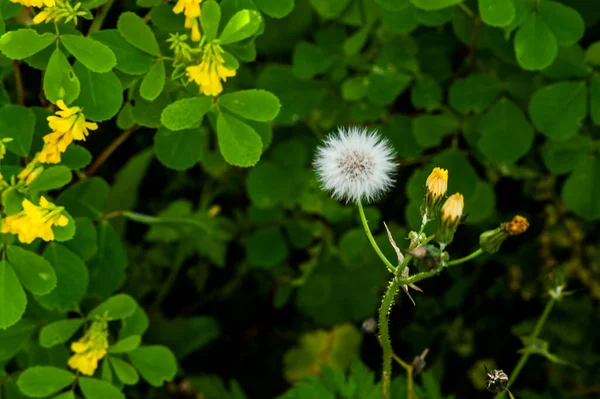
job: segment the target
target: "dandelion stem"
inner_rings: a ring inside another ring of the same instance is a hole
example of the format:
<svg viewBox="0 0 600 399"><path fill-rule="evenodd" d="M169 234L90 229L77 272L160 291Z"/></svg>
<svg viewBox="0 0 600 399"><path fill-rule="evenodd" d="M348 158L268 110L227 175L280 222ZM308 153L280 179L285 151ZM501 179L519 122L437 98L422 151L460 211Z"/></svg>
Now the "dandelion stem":
<svg viewBox="0 0 600 399"><path fill-rule="evenodd" d="M362 223L366 234L373 248L377 254L386 266L391 273L396 273L396 269L389 261L381 251L372 234L368 225L362 204L359 200L358 202L358 207Z"/></svg>
<svg viewBox="0 0 600 399"><path fill-rule="evenodd" d="M480 247L479 249L468 255L462 258L461 258L447 262L447 266L451 266L463 263L473 259L477 257L483 253L483 251Z"/></svg>
<svg viewBox="0 0 600 399"><path fill-rule="evenodd" d="M538 320L536 324L533 332L530 338L535 339L540 333L545 323L547 318L551 311L556 301L555 297L551 297L551 298L546 305L542 314ZM512 372L509 376L508 388L510 388L513 384L528 360L530 353L523 353L520 358L517 364ZM500 399L504 397L505 391L496 395L494 399Z"/></svg>

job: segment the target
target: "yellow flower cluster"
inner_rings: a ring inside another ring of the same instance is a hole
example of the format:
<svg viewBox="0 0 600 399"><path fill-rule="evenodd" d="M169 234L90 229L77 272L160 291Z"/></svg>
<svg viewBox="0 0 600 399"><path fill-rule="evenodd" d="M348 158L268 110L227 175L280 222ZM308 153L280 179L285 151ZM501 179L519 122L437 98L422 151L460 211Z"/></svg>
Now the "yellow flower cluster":
<svg viewBox="0 0 600 399"><path fill-rule="evenodd" d="M173 13L178 14L184 11L185 19L185 28L191 29L191 39L194 41L200 41L201 35L200 36L199 25L198 20L201 14L200 4L203 0L178 0L176 4L173 9Z"/></svg>
<svg viewBox="0 0 600 399"><path fill-rule="evenodd" d="M21 4L27 7L34 7L41 8L42 6L53 7L55 6L55 0L10 0L11 2Z"/></svg>
<svg viewBox="0 0 600 399"><path fill-rule="evenodd" d="M98 361L102 359L106 354L109 346L108 341L108 329L107 322L103 320L95 320L80 340L72 343L71 348L74 353L68 360L68 366L73 369L80 371L84 375L92 376L98 366Z"/></svg>
<svg viewBox="0 0 600 399"><path fill-rule="evenodd" d="M231 77L236 75L236 71L224 66L224 59L222 55L224 51L218 44L212 43L207 43L204 49L202 60L199 65L189 66L186 70L189 81L195 81L198 85L200 89L200 93L210 96L215 96L219 94L223 91L223 87L221 81L226 81L227 77Z"/></svg>
<svg viewBox="0 0 600 399"><path fill-rule="evenodd" d="M36 206L30 201L26 199L22 201L23 210L16 215L8 216L3 219L1 232L6 233L17 234L20 242L29 244L37 238L40 238L45 241L49 241L54 240L54 233L52 229L53 226L58 226L65 227L69 222L68 218L62 215L63 207L59 207L49 202L43 195L40 199L40 205Z"/></svg>

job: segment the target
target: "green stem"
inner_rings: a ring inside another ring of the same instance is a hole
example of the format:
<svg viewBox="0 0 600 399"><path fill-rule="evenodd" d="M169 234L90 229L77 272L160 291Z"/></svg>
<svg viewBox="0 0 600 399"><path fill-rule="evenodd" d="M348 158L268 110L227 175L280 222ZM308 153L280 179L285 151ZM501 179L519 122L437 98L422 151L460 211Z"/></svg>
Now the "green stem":
<svg viewBox="0 0 600 399"><path fill-rule="evenodd" d="M107 15L115 0L108 0L102 7L100 11L92 22L88 31L88 36L93 33L100 30Z"/></svg>
<svg viewBox="0 0 600 399"><path fill-rule="evenodd" d="M462 3L458 3L457 5L468 15L471 17L474 17L474 14L469 7Z"/></svg>
<svg viewBox="0 0 600 399"><path fill-rule="evenodd" d="M530 338L535 339L540 333L545 323L547 318L551 311L556 301L556 298L551 298L549 302L546 305L542 314L538 320L536 324L533 332ZM517 364L512 372L509 376L508 389L512 386L522 370L529 358L530 354L528 353L523 353L520 358ZM501 392L493 399L499 399L504 397L505 392Z"/></svg>
<svg viewBox="0 0 600 399"><path fill-rule="evenodd" d="M390 337L389 336L389 315L394 298L400 289L399 279L395 276L390 283L388 288L383 298L381 306L379 310L379 331L383 354L383 364L382 381L383 399L390 399L391 372L392 368L392 358L393 354ZM402 268L406 265L404 261L401 266Z"/></svg>
<svg viewBox="0 0 600 399"><path fill-rule="evenodd" d="M468 255L462 258L461 258L447 262L447 266L451 266L463 263L468 261L477 257L483 253L483 251L480 247L479 249Z"/></svg>
<svg viewBox="0 0 600 399"><path fill-rule="evenodd" d="M380 249L373 236L368 225L362 204L359 200L357 203L362 223L366 234L373 248L377 254L386 266L391 273L396 273L396 269L389 261L385 256Z"/></svg>

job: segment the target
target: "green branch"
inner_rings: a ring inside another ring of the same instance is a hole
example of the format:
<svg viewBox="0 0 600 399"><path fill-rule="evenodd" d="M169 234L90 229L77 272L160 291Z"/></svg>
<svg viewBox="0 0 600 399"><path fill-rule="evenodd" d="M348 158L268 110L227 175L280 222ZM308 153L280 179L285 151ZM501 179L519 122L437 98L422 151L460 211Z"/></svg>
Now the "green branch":
<svg viewBox="0 0 600 399"><path fill-rule="evenodd" d="M368 225L362 204L359 200L357 203L362 223L366 234L373 248L377 254L386 266L390 272L396 274L396 267L393 266L385 256L380 249L373 236Z"/></svg>

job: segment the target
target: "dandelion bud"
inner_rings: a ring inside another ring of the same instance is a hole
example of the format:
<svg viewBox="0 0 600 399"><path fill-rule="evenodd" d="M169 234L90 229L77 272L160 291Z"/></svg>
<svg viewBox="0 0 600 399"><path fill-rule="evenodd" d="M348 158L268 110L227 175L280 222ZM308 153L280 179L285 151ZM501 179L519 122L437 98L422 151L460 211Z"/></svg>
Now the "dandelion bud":
<svg viewBox="0 0 600 399"><path fill-rule="evenodd" d="M393 152L387 140L383 139L375 132L358 127L351 127L347 129L340 128L337 133L329 135L323 144L318 148L314 165L323 189L331 192L333 197L347 202L372 201L378 198L393 185L393 174L396 166L393 160Z"/></svg>
<svg viewBox="0 0 600 399"><path fill-rule="evenodd" d="M438 211L441 204L442 200L446 193L448 184L448 171L439 167L435 167L426 180L426 189L425 200L420 210L423 218L428 220L432 220Z"/></svg>
<svg viewBox="0 0 600 399"><path fill-rule="evenodd" d="M501 245L509 236L521 234L526 231L529 226L527 219L521 216L517 215L509 222L502 223L498 228L484 232L480 236L480 246L485 252L494 253L498 251Z"/></svg>
<svg viewBox="0 0 600 399"><path fill-rule="evenodd" d="M463 195L459 193L455 193L446 200L441 209L441 221L439 229L435 239L444 246L449 244L453 240L454 234L461 220L464 206L464 200Z"/></svg>

